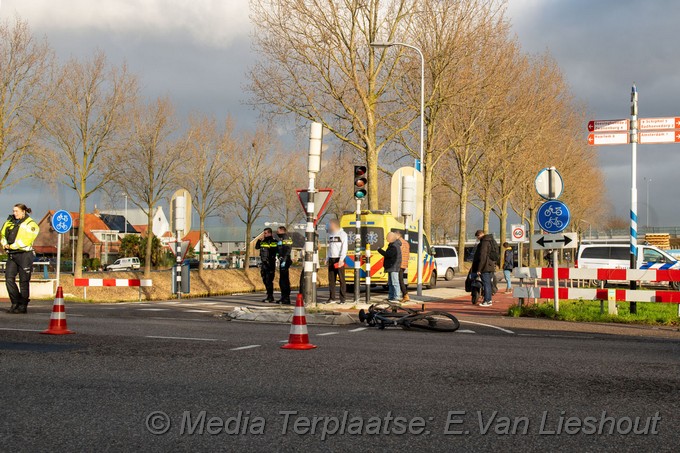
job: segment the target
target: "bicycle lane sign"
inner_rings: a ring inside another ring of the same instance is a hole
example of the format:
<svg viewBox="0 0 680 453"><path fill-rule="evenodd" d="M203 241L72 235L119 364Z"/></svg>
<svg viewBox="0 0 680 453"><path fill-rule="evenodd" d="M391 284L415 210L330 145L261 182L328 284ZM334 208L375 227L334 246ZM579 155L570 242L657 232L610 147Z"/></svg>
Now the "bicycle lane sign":
<svg viewBox="0 0 680 453"><path fill-rule="evenodd" d="M551 200L542 204L538 210L537 219L539 225L541 229L549 233L555 234L560 232L567 228L571 219L570 212L567 206L563 202L555 200Z"/></svg>

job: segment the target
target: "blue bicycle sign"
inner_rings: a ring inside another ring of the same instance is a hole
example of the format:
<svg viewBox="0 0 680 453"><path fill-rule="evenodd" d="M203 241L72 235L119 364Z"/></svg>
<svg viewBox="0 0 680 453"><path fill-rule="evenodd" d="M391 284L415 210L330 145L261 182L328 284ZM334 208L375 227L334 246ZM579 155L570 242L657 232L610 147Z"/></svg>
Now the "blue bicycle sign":
<svg viewBox="0 0 680 453"><path fill-rule="evenodd" d="M570 213L568 208L562 201L552 200L542 204L538 210L537 219L540 228L547 232L552 234L561 232L569 225L570 219Z"/></svg>
<svg viewBox="0 0 680 453"><path fill-rule="evenodd" d="M71 229L73 225L73 221L72 217L68 211L60 210L55 212L51 220L52 226L57 233L62 234L67 233Z"/></svg>

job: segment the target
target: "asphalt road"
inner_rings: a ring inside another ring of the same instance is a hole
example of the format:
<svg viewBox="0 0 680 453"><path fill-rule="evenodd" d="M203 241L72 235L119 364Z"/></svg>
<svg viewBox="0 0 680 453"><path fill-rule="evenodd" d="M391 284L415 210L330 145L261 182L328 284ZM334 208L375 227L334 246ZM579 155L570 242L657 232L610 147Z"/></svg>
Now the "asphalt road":
<svg viewBox="0 0 680 453"><path fill-rule="evenodd" d="M460 332L449 334L339 327L309 327L311 341L319 347L310 351L288 351L279 347L288 337L289 326L239 323L216 318L210 301L173 304L69 305L69 327L78 334L65 336L39 335L48 323L49 307L36 305L28 316L0 314L0 359L3 381L0 411L0 443L3 451L384 451L424 450L509 451L677 451L680 435L678 407L680 382L680 342L599 335L556 335L552 332L499 330L492 327L464 324ZM639 416L638 430L648 434L622 434L628 427ZM506 416L515 427L515 434L506 434ZM572 419L559 433L560 419Z"/></svg>

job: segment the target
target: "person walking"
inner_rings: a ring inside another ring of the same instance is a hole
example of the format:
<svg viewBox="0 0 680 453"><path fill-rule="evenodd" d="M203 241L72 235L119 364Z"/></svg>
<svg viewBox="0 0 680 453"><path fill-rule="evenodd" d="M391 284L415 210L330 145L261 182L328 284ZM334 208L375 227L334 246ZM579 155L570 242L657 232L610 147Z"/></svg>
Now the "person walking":
<svg viewBox="0 0 680 453"><path fill-rule="evenodd" d="M9 216L0 230L0 243L8 256L5 269L6 286L11 304L8 313L17 314L27 314L27 306L30 301L30 282L34 257L33 244L39 232L39 226L29 215L32 211L24 204L16 204L13 208L13 214ZM19 278L19 288L16 283L17 274Z"/></svg>
<svg viewBox="0 0 680 453"><path fill-rule="evenodd" d="M281 297L276 303L287 305L291 305L290 296L291 288L289 274L289 269L292 263L291 255L293 242L287 233L287 229L283 226L279 226L277 230L278 241L277 244L277 253L279 265L279 284L281 293Z"/></svg>
<svg viewBox="0 0 680 453"><path fill-rule="evenodd" d="M345 265L345 260L348 248L348 237L345 231L340 226L338 219L334 219L329 222L329 233L327 241L329 290L330 296L327 303L336 303L336 278L339 283L339 289L340 303L344 303L346 296Z"/></svg>
<svg viewBox="0 0 680 453"><path fill-rule="evenodd" d="M383 264L384 272L388 273L388 300L394 302L400 301L401 297L401 289L398 281L399 277L399 271L401 263L401 243L398 238L397 234L393 232L389 232L386 237L388 244L386 250L378 249L379 253L384 256L384 260Z"/></svg>
<svg viewBox="0 0 680 453"><path fill-rule="evenodd" d="M471 269L471 274L479 274L482 280L484 301L479 305L483 307L488 307L492 306L493 280L497 264L499 260L499 248L492 234L487 234L482 230L476 230L475 237L480 241L476 248Z"/></svg>
<svg viewBox="0 0 680 453"><path fill-rule="evenodd" d="M409 262L410 256L410 246L409 241L405 239L399 231L399 240L401 244L401 258L399 274L399 279L400 287L402 295L402 302L407 302L411 299L408 294L408 288L405 280L407 279Z"/></svg>
<svg viewBox="0 0 680 453"><path fill-rule="evenodd" d="M260 259L261 257L260 270L261 275L266 291L266 297L262 302L274 303L275 301L273 294L274 288L273 283L275 275L276 265L277 241L274 240L273 233L271 228L265 228L259 236L254 249L260 250Z"/></svg>
<svg viewBox="0 0 680 453"><path fill-rule="evenodd" d="M503 266L503 271L506 282L506 292L510 292L512 290L511 277L512 271L514 267L514 253L512 248L507 241L502 244L504 249Z"/></svg>

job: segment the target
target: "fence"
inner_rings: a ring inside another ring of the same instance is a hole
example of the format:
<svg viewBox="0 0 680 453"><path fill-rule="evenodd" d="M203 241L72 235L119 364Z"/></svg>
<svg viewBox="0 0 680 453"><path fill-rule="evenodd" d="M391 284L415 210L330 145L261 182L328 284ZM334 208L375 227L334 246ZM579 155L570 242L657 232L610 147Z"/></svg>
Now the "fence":
<svg viewBox="0 0 680 453"><path fill-rule="evenodd" d="M142 292L142 287L152 287L152 279L100 279L78 278L74 278L74 286L79 287L83 287L83 296L85 300L87 297L87 287L137 287L139 292L139 299L141 302Z"/></svg>

